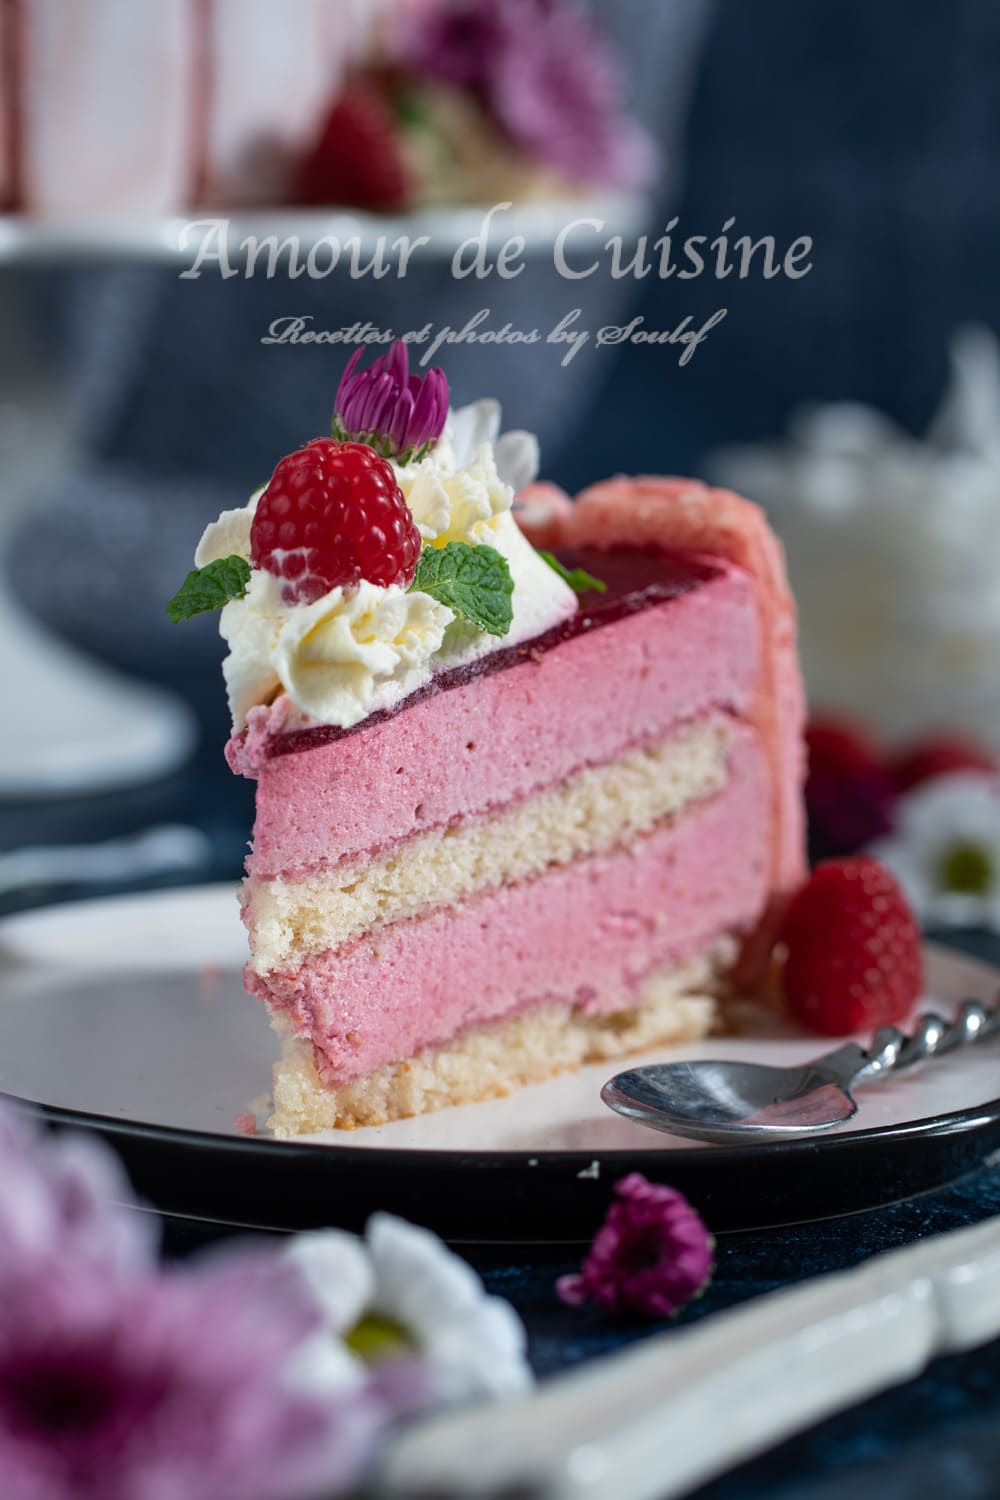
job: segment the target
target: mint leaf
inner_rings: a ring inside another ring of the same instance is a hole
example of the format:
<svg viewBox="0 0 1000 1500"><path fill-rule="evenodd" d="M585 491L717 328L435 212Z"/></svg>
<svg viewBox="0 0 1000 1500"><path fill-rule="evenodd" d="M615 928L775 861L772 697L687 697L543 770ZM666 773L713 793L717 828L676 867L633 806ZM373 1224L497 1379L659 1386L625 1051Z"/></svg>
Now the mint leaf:
<svg viewBox="0 0 1000 1500"><path fill-rule="evenodd" d="M231 600L241 598L245 595L251 572L249 563L237 555L215 560L200 569L192 569L178 591L166 606L167 617L175 624L201 613L217 610Z"/></svg>
<svg viewBox="0 0 1000 1500"><path fill-rule="evenodd" d="M607 585L581 568L567 569L552 552L540 550L539 555L575 592L580 593L592 590L601 593L607 592Z"/></svg>
<svg viewBox="0 0 1000 1500"><path fill-rule="evenodd" d="M513 583L507 561L496 549L484 544L448 543L443 548L426 547L421 553L411 589L426 593L487 633L498 636L506 635L512 623L512 602Z"/></svg>

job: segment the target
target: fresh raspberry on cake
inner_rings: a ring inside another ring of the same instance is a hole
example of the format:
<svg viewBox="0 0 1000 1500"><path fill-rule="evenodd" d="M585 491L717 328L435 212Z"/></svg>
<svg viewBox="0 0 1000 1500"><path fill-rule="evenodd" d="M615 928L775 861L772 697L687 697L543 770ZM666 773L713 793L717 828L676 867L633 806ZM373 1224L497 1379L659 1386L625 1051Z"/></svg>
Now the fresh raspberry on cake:
<svg viewBox="0 0 1000 1500"><path fill-rule="evenodd" d="M922 991L923 973L919 928L900 885L889 870L869 855L821 863L792 901L781 933L786 949L784 992L789 1011L804 1025L823 1034L838 1035L900 1022L909 1014Z"/></svg>
<svg viewBox="0 0 1000 1500"><path fill-rule="evenodd" d="M337 586L350 586L364 580L377 585L408 587L413 579L421 547L421 538L390 464L365 445L318 438L280 461L258 503L251 530L251 564L285 580L285 602L310 603Z"/></svg>

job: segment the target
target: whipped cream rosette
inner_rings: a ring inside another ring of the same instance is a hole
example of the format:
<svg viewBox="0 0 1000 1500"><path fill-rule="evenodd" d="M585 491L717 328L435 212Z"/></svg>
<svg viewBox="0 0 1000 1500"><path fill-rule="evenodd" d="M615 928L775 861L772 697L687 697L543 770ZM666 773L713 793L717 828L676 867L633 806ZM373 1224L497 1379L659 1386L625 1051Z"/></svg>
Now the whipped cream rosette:
<svg viewBox="0 0 1000 1500"><path fill-rule="evenodd" d="M576 594L523 537L511 512L516 490L535 478L539 450L527 433L500 434L500 407L488 401L451 413L443 371L410 376L406 347L399 342L364 371L352 356L336 396L332 438L319 438L281 461L270 481L241 508L226 511L206 528L195 554L196 568L170 606L172 619L223 605L220 628L229 648L224 670L235 732L241 732L253 710L274 705L282 726L325 724L347 729L419 690L436 669L455 666L539 634L576 612Z"/></svg>

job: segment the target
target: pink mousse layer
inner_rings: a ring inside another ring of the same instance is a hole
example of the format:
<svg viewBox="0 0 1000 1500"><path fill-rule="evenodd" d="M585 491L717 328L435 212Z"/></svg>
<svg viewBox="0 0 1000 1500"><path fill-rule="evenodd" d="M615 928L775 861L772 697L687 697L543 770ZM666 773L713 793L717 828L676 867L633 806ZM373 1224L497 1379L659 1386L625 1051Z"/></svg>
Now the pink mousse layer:
<svg viewBox="0 0 1000 1500"><path fill-rule="evenodd" d="M425 831L523 799L587 766L611 761L636 745L664 740L679 723L721 708L742 717L755 700L760 664L758 620L750 578L742 569L724 564L706 582L684 594L569 639L538 656L403 705L398 713L326 743L267 759L259 766L252 868L254 879L293 878L347 858L358 858Z"/></svg>
<svg viewBox="0 0 1000 1500"><path fill-rule="evenodd" d="M752 930L768 898L770 827L767 763L754 730L739 728L730 757L730 779L724 791L626 849L581 860L533 880L485 893L455 907L391 925L305 962L297 971L263 978L247 971L246 986L290 1018L297 1032L313 1041L323 1082L333 1087L451 1039L463 1030L551 1001L569 1001L590 1010L612 1010L628 1004L642 978L656 968L701 953L721 934Z"/></svg>

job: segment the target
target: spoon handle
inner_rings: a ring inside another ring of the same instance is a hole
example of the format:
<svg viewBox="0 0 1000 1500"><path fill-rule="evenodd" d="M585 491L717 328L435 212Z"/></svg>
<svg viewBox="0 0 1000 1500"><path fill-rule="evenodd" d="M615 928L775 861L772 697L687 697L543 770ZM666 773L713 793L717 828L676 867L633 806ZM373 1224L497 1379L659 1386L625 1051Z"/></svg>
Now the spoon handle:
<svg viewBox="0 0 1000 1500"><path fill-rule="evenodd" d="M897 1027L884 1027L876 1033L855 1081L869 1081L918 1064L930 1058L974 1043L996 1033L1000 1026L1000 1003L987 1006L976 1000L967 1000L961 1003L950 1023L932 1011L922 1015L914 1032L908 1036Z"/></svg>

